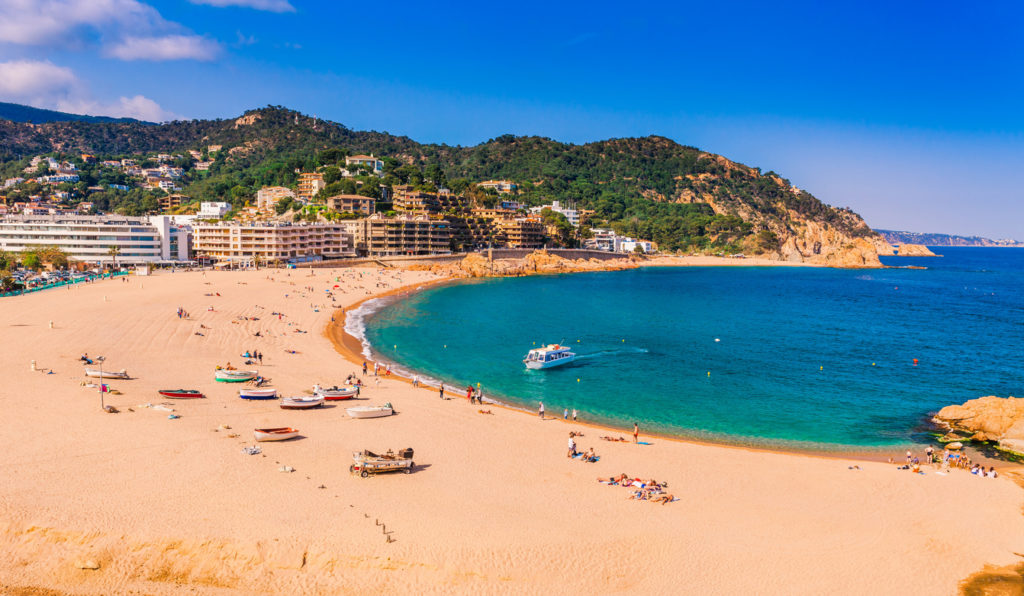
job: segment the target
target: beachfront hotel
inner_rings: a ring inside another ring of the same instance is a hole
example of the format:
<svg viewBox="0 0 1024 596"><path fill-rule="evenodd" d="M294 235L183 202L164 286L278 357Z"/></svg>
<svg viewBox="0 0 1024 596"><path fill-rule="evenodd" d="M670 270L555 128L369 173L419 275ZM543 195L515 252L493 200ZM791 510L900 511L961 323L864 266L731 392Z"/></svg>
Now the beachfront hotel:
<svg viewBox="0 0 1024 596"><path fill-rule="evenodd" d="M188 229L173 224L168 216L132 217L113 215L61 215L14 215L0 218L0 250L16 252L47 247L56 247L65 252L71 260L102 265L115 263L129 264L190 261L190 241ZM116 257L110 254L112 246L118 248Z"/></svg>
<svg viewBox="0 0 1024 596"><path fill-rule="evenodd" d="M373 257L386 256L444 254L451 252L451 238L449 222L421 215L406 214L393 217L384 217L380 212L363 219L341 222L353 234L358 252L362 255Z"/></svg>
<svg viewBox="0 0 1024 596"><path fill-rule="evenodd" d="M265 263L276 262L296 263L355 256L353 237L349 229L341 224L253 223L222 222L218 223L198 223L193 228L193 248L196 255L220 261L248 263L258 259Z"/></svg>

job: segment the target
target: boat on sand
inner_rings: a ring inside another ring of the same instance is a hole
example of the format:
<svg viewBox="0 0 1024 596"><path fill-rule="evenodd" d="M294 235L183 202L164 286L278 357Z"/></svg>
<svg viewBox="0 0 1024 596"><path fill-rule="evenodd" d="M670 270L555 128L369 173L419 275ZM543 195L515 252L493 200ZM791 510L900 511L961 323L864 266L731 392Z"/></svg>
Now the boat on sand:
<svg viewBox="0 0 1024 596"><path fill-rule="evenodd" d="M280 406L283 409L309 409L322 406L324 402L324 398L320 397L286 397L281 399Z"/></svg>
<svg viewBox="0 0 1024 596"><path fill-rule="evenodd" d="M199 390L181 389L163 389L158 391L159 394L172 399L186 399L203 398L204 396Z"/></svg>
<svg viewBox="0 0 1024 596"><path fill-rule="evenodd" d="M295 429L286 427L276 428L254 429L254 437L256 441L280 441L292 439L298 436L299 431Z"/></svg>
<svg viewBox="0 0 1024 596"><path fill-rule="evenodd" d="M239 390L239 396L241 399L256 400L262 400L277 399L277 392L276 388L244 388Z"/></svg>
<svg viewBox="0 0 1024 596"><path fill-rule="evenodd" d="M219 382L245 382L251 380L257 376L258 371L233 370L223 369L218 369L215 373L215 379Z"/></svg>
<svg viewBox="0 0 1024 596"><path fill-rule="evenodd" d="M85 368L85 374L90 377L96 378L119 379L128 379L129 377L125 369L118 371L112 371L106 370L102 371L98 369Z"/></svg>
<svg viewBox="0 0 1024 596"><path fill-rule="evenodd" d="M328 388L321 387L318 385L314 385L314 395L330 401L344 400L354 398L358 393L358 389L354 386L348 386L340 387L336 386Z"/></svg>
<svg viewBox="0 0 1024 596"><path fill-rule="evenodd" d="M394 412L392 405L389 402L382 406L359 406L346 409L347 414L352 418L371 418L391 416Z"/></svg>

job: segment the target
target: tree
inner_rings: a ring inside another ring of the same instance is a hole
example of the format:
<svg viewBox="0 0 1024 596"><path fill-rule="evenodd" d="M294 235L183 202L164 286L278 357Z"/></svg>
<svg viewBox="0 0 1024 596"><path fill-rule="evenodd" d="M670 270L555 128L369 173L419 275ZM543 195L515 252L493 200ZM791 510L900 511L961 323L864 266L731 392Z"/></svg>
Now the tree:
<svg viewBox="0 0 1024 596"><path fill-rule="evenodd" d="M341 179L341 172L339 168L334 166L330 166L323 169L323 179L326 184L331 184L337 182Z"/></svg>
<svg viewBox="0 0 1024 596"><path fill-rule="evenodd" d="M12 268L16 261L14 257L8 252L0 249L0 271L6 271Z"/></svg>
<svg viewBox="0 0 1024 596"><path fill-rule="evenodd" d="M56 269L66 269L69 263L69 258L66 252L55 246L41 248L37 253L41 261Z"/></svg>
<svg viewBox="0 0 1024 596"><path fill-rule="evenodd" d="M116 268L117 266L117 262L116 260L121 251L120 247L116 246L117 245L113 245L108 248L107 254L112 257L113 267Z"/></svg>
<svg viewBox="0 0 1024 596"><path fill-rule="evenodd" d="M24 250L20 257L21 265L26 268L32 270L38 270L41 265L41 261L37 252L33 250Z"/></svg>

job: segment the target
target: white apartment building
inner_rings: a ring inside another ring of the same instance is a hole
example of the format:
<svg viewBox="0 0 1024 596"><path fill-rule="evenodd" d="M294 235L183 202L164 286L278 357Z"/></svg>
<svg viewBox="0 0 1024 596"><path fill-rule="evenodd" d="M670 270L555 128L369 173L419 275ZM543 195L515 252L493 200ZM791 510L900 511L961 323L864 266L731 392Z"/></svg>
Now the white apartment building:
<svg viewBox="0 0 1024 596"><path fill-rule="evenodd" d="M295 198L295 193L291 189L284 187L277 186L273 187L264 187L257 191L256 196L256 208L268 210L274 209L279 201L284 198Z"/></svg>
<svg viewBox="0 0 1024 596"><path fill-rule="evenodd" d="M200 223L193 226L193 247L195 254L220 261L251 262L257 258L264 262L288 262L292 263L355 256L353 236L346 226L337 224L252 223L221 222L216 224Z"/></svg>
<svg viewBox="0 0 1024 596"><path fill-rule="evenodd" d="M554 212L560 213L566 217L566 218L572 226L578 228L580 224L580 219L579 212L573 207L562 206L559 201L555 200L551 204L538 207L534 207L529 210L533 213L539 213L545 209L549 209Z"/></svg>
<svg viewBox="0 0 1024 596"><path fill-rule="evenodd" d="M375 157L372 155L360 155L348 156L345 160L346 166L357 165L362 165L367 166L372 170L373 174L379 177L383 175L383 169L384 165L383 161ZM351 175L346 168L343 175L347 176Z"/></svg>
<svg viewBox="0 0 1024 596"><path fill-rule="evenodd" d="M87 263L110 264L116 259L110 253L111 247L117 247L116 262L121 265L189 260L189 229L173 225L167 216L131 217L112 215L96 215L60 214L55 215L33 215L7 216L0 219L0 249L12 252L35 248L55 246L68 254L70 259Z"/></svg>
<svg viewBox="0 0 1024 596"><path fill-rule="evenodd" d="M232 208L231 204L224 202L202 202L198 214L199 219L219 219L229 212L230 212Z"/></svg>

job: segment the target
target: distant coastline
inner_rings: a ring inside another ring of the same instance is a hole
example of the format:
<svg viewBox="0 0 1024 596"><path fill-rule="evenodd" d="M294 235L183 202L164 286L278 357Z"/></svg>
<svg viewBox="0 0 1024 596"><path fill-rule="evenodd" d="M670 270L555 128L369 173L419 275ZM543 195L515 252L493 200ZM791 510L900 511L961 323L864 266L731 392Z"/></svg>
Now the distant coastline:
<svg viewBox="0 0 1024 596"><path fill-rule="evenodd" d="M931 247L947 247L951 246L964 247L1010 247L1017 248L1024 247L1024 242L1012 239L992 239L976 236L964 236L934 233L924 233L875 229L886 241L892 244L916 244Z"/></svg>

